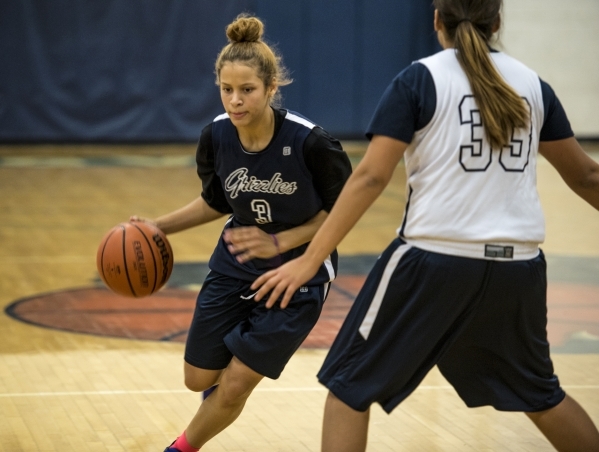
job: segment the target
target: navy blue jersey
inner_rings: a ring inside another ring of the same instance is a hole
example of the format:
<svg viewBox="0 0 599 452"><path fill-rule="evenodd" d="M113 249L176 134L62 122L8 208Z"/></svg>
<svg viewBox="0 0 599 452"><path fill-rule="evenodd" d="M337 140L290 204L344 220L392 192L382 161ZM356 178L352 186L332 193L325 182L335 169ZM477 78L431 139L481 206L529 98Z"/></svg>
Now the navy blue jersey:
<svg viewBox="0 0 599 452"><path fill-rule="evenodd" d="M238 138L236 129L226 114L220 115L203 130L196 157L199 175L203 184L202 196L211 207L220 212L232 214L225 227L256 226L268 233L272 234L301 225L323 210L329 211L351 172L351 165L339 142L323 130L299 114L285 110L275 110L275 132L271 141L265 149L259 152L248 152L244 150ZM307 244L288 251L274 259L254 259L241 265L228 250L222 235L208 264L211 269L222 274L244 280L251 281L264 272L303 253ZM325 262L315 277L308 284L319 284L333 280L337 271L337 255L335 251Z"/></svg>

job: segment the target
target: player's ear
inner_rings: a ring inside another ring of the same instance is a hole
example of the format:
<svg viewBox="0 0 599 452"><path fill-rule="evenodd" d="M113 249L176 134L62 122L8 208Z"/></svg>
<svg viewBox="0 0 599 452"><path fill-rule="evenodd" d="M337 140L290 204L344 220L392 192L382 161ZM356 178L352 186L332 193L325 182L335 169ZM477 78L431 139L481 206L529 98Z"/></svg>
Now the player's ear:
<svg viewBox="0 0 599 452"><path fill-rule="evenodd" d="M270 85L267 89L268 95L269 97L273 97L274 96L278 89L277 81L274 77Z"/></svg>
<svg viewBox="0 0 599 452"><path fill-rule="evenodd" d="M497 18L497 20L495 24L494 24L492 29L492 33L496 33L500 28L501 24L501 15L499 14Z"/></svg>
<svg viewBox="0 0 599 452"><path fill-rule="evenodd" d="M442 24L442 23L439 17L439 13L437 9L435 9L434 12L434 30L437 31L437 32L441 30Z"/></svg>

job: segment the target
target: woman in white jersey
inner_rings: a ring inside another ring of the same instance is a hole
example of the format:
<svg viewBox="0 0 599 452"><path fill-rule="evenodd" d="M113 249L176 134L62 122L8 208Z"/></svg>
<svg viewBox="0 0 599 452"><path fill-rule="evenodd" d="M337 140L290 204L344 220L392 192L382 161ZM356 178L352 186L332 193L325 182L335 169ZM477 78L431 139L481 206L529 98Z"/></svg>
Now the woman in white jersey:
<svg viewBox="0 0 599 452"><path fill-rule="evenodd" d="M258 278L251 288L260 288L255 299L265 299L270 307L282 296L282 306L319 267L325 256L337 245L387 185L399 160L405 158L408 198L398 236L383 253L368 276L317 377L329 390L324 414L323 451L363 451L366 447L370 404L377 402L389 413L413 391L435 364L469 407L490 405L499 410L525 412L557 450L599 451L599 432L586 412L562 390L553 370L546 333L546 263L539 245L544 239L544 221L536 188L536 162L539 152L553 165L573 191L599 210L599 165L586 155L575 139L565 114L552 89L523 64L489 47L490 40L500 25L501 0L435 0L435 29L444 50L405 69L393 80L381 99L366 134L370 141L366 154L347 183L330 214L302 256Z"/></svg>
<svg viewBox="0 0 599 452"><path fill-rule="evenodd" d="M265 377L277 379L291 357L316 323L327 295L329 285L337 271L337 253L332 252L317 272L296 295L287 309L267 309L264 302L256 303L249 288L257 276L301 254L332 207L351 171L350 161L339 142L321 128L299 114L278 107L278 87L290 83L279 57L262 39L263 23L257 18L242 14L227 27L229 42L220 53L214 67L225 113L218 116L202 130L196 156L198 173L202 182L202 193L188 205L159 217L152 222L169 235L229 215L228 220L209 262L210 271L203 282L187 338L184 360L185 385L191 390L199 392L214 389L211 396L205 399L183 433L164 452L194 452L237 419L255 386Z"/></svg>

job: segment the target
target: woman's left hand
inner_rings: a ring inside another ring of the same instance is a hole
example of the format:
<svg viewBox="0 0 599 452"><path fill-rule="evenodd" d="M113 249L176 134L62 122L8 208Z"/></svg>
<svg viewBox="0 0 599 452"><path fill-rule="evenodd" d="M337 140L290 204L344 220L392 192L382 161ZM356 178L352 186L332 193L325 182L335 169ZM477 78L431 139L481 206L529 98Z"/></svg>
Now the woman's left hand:
<svg viewBox="0 0 599 452"><path fill-rule="evenodd" d="M266 272L255 280L250 289L257 291L253 300L257 302L267 297L265 305L268 308L272 308L281 296L280 308L285 309L296 291L316 274L320 266L318 261L310 261L304 254L273 270Z"/></svg>
<svg viewBox="0 0 599 452"><path fill-rule="evenodd" d="M279 255L280 251L275 238L271 235L254 226L240 227L226 229L223 234L224 239L228 246L229 251L234 254L239 263L243 263L255 258L267 259Z"/></svg>

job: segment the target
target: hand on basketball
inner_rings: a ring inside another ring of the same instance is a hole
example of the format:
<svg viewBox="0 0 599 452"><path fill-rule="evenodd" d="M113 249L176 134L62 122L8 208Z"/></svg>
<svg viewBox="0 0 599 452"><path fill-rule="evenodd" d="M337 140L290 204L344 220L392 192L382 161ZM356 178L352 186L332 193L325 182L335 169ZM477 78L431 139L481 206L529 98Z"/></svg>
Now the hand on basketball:
<svg viewBox="0 0 599 452"><path fill-rule="evenodd" d="M225 230L223 236L230 252L235 255L238 262L243 263L255 258L260 258L267 259L279 255L279 250L271 235L266 233L254 225L249 227L244 227L230 228Z"/></svg>
<svg viewBox="0 0 599 452"><path fill-rule="evenodd" d="M283 309L288 305L294 293L317 273L320 264L311 265L304 256L300 256L273 270L269 271L257 278L250 288L253 290L258 290L254 298L256 302L259 301L270 293L266 302L266 307L271 309L282 294L283 297L279 306Z"/></svg>
<svg viewBox="0 0 599 452"><path fill-rule="evenodd" d="M156 227L158 227L156 222L152 220L135 215L131 215L129 219L130 222L142 222L147 223Z"/></svg>

